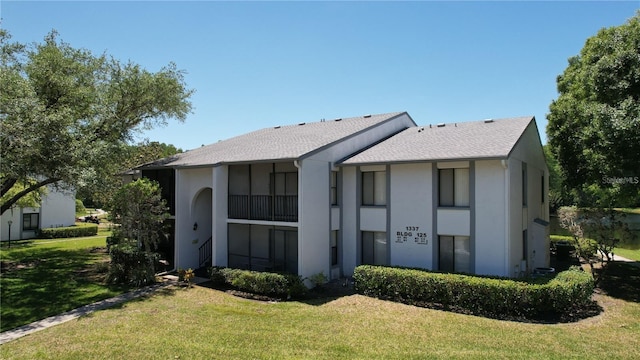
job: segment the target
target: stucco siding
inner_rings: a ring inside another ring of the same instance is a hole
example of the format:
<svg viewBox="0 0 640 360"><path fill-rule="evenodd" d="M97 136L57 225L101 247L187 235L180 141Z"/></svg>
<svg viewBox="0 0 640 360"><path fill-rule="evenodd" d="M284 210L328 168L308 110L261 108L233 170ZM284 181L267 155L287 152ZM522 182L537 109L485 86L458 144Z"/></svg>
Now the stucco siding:
<svg viewBox="0 0 640 360"><path fill-rule="evenodd" d="M328 277L330 273L330 193L329 185L330 171L330 162L306 159L302 161L299 176L299 210L298 255L298 274L304 278L322 272Z"/></svg>
<svg viewBox="0 0 640 360"><path fill-rule="evenodd" d="M38 229L54 227L73 226L75 223L75 192L71 191L62 191L56 190L54 186L49 186L46 193L43 197L40 206L35 208L23 208L15 207L6 211L0 218L0 240L9 240L9 230L10 234L11 240L26 239L35 237L37 232L34 230L23 230L23 214L38 213L39 217ZM12 221L9 229L8 221Z"/></svg>
<svg viewBox="0 0 640 360"><path fill-rule="evenodd" d="M505 246L507 233L505 231L508 219L505 207L506 192L505 187L505 170L499 160L493 161L475 161L475 200L476 204L475 219L475 270L477 274L495 275L504 276L510 275L505 260L507 250Z"/></svg>
<svg viewBox="0 0 640 360"><path fill-rule="evenodd" d="M64 226L71 226L75 224L75 192L71 191L57 191L52 187L48 187L48 194L42 199L41 208L41 228L57 227Z"/></svg>
<svg viewBox="0 0 640 360"><path fill-rule="evenodd" d="M176 235L175 239L176 253L176 268L198 268L198 249L211 235L212 228L211 207L212 201L211 197L203 204L204 199L200 198L198 202L196 197L203 190L208 188L213 189L212 168L198 168L196 169L180 169L176 171ZM208 213L203 217L198 215L204 211ZM194 226L197 221L199 227L194 231Z"/></svg>
<svg viewBox="0 0 640 360"><path fill-rule="evenodd" d="M443 235L466 236L470 236L471 229L470 228L470 210L465 208L457 209L449 209L443 208L437 210L437 228L438 234Z"/></svg>
<svg viewBox="0 0 640 360"><path fill-rule="evenodd" d="M386 207L360 207L360 231L367 231L386 232L387 228L387 211Z"/></svg>
<svg viewBox="0 0 640 360"><path fill-rule="evenodd" d="M228 212L228 166L224 165L213 168L213 189L212 202L213 206L212 217L213 224L212 229L213 240L212 247L212 264L219 266L228 266L228 260L227 222Z"/></svg>
<svg viewBox="0 0 640 360"><path fill-rule="evenodd" d="M432 261L432 226L432 163L419 163L416 164L390 165L390 200L389 204L390 218L390 232L387 237L390 244L390 265L425 268L430 270L433 266Z"/></svg>
<svg viewBox="0 0 640 360"><path fill-rule="evenodd" d="M342 200L341 213L342 217L341 228L341 249L343 269L343 273L348 276L352 275L358 261L358 247L357 242L358 220L358 203L357 188L356 184L357 172L355 167L344 167L341 172L342 176L342 189L340 189Z"/></svg>

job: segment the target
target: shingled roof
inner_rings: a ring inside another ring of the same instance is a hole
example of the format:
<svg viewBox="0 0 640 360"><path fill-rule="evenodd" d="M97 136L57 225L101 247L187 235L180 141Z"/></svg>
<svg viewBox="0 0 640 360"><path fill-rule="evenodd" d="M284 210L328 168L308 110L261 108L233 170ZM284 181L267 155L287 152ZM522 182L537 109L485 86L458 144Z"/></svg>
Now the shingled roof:
<svg viewBox="0 0 640 360"><path fill-rule="evenodd" d="M290 160L300 159L307 155L339 142L360 132L386 122L403 115L409 115L405 112L397 112L384 114L372 115L283 126L278 126L266 128L235 137L179 154L169 158L162 159L140 166L138 169L164 167L193 167L233 163Z"/></svg>
<svg viewBox="0 0 640 360"><path fill-rule="evenodd" d="M443 160L462 160L496 158L506 158L531 122L536 120L533 116L512 118L422 126L409 128L370 148L342 162L344 165L367 164L379 164L409 162Z"/></svg>

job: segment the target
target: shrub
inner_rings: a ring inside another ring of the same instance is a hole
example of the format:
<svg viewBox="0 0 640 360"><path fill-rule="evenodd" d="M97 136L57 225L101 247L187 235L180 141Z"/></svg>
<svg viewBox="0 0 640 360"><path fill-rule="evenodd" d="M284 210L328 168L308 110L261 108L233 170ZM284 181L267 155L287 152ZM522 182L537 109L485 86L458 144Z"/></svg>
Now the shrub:
<svg viewBox="0 0 640 360"><path fill-rule="evenodd" d="M159 259L159 254L155 253L146 252L134 246L126 244L117 244L111 246L110 251L111 261L109 265L109 272L107 277L108 283L125 284L136 286L141 286L153 283L155 282L155 265Z"/></svg>
<svg viewBox="0 0 640 360"><path fill-rule="evenodd" d="M312 288L318 288L322 286L328 282L328 279L326 275L322 272L309 276L308 279L312 284Z"/></svg>
<svg viewBox="0 0 640 360"><path fill-rule="evenodd" d="M86 212L86 209L82 201L83 200L77 199L75 201L75 213L78 214L82 214Z"/></svg>
<svg viewBox="0 0 640 360"><path fill-rule="evenodd" d="M547 279L545 283L531 283L503 278L495 278L453 274L436 273L423 270L362 265L356 268L353 275L356 291L364 295L412 304L432 304L441 306L446 309L457 308L477 314L494 317L521 316L532 318L564 314L573 308L585 306L590 303L594 285L593 279L589 274L573 269L561 273L552 279Z"/></svg>
<svg viewBox="0 0 640 360"><path fill-rule="evenodd" d="M299 298L305 295L307 290L301 278L296 275L284 273L279 273L261 272L237 269L218 267L212 267L209 272L211 279L215 284L220 285L226 284L242 291L276 297L285 299L294 298Z"/></svg>
<svg viewBox="0 0 640 360"><path fill-rule="evenodd" d="M98 225L94 224L81 224L78 225L67 227L49 228L41 229L38 234L39 238L47 239L60 238L68 238L89 236L93 236L97 235L98 231Z"/></svg>
<svg viewBox="0 0 640 360"><path fill-rule="evenodd" d="M210 268L209 269L209 275L211 280L215 286L219 286L224 285L226 284L226 280L222 270L226 268L218 266L214 266Z"/></svg>

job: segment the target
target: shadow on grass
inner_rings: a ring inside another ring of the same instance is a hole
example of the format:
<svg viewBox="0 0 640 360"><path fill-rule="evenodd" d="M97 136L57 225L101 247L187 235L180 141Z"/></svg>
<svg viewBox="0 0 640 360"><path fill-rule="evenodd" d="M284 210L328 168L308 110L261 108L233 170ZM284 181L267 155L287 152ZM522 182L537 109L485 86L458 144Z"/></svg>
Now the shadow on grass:
<svg viewBox="0 0 640 360"><path fill-rule="evenodd" d="M242 291L228 285L218 285L210 281L195 285L198 286L220 291L238 297L252 300L268 302L274 302L293 301L315 306L320 306L338 299L345 296L355 295L352 284L348 285L342 286L342 282L331 282L309 291L302 297L299 298L285 299L278 297L253 293Z"/></svg>
<svg viewBox="0 0 640 360"><path fill-rule="evenodd" d="M640 303L640 262L633 263L616 261L609 263L601 275L602 277L598 288L607 295L616 298L628 301Z"/></svg>
<svg viewBox="0 0 640 360"><path fill-rule="evenodd" d="M90 303L120 294L128 290L127 286L108 286L104 281L106 275L108 256L104 250L100 251L88 248L69 250L53 248L43 248L35 246L29 248L27 243L20 252L4 252L2 261L0 313L2 317L1 332L50 316L59 314Z"/></svg>

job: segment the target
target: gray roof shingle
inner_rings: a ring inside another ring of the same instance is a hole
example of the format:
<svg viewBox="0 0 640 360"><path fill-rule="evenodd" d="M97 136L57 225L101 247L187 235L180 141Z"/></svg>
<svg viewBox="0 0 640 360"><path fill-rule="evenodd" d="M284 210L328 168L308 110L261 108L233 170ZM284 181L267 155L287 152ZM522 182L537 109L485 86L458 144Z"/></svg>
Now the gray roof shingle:
<svg viewBox="0 0 640 360"><path fill-rule="evenodd" d="M535 118L531 116L523 117L446 124L442 126L434 125L409 128L374 146L341 162L346 165L363 164L376 164L400 162L492 158L506 158L509 154L527 127Z"/></svg>
<svg viewBox="0 0 640 360"><path fill-rule="evenodd" d="M386 113L388 114L369 115L357 117L266 128L235 137L179 154L169 158L161 159L141 166L138 168L206 166L227 163L234 163L298 159L308 154L332 144L352 135L407 113L406 112Z"/></svg>

